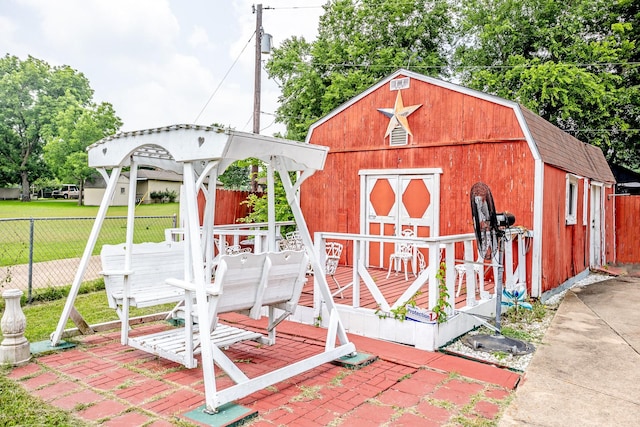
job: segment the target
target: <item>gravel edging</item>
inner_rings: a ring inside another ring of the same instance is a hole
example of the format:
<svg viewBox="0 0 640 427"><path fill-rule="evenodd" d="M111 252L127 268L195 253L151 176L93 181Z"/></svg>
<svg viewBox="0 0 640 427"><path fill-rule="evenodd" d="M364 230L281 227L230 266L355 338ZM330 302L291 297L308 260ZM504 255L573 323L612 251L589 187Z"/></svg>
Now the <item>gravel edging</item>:
<svg viewBox="0 0 640 427"><path fill-rule="evenodd" d="M440 348L442 352L516 371L525 372L535 352L519 356L515 356L510 354L497 352L491 353L472 349L463 343L461 339L465 336L469 335L484 334L492 334L493 332L483 326L462 336L451 343ZM541 344L545 333L551 323L556 312L566 293L571 287L548 299L545 303L547 309L545 317L540 322L520 323L512 324L504 320L501 327L512 327L527 333L533 338L529 341L535 346ZM595 283L612 278L609 274L591 273L585 278L575 283L572 287L586 286Z"/></svg>

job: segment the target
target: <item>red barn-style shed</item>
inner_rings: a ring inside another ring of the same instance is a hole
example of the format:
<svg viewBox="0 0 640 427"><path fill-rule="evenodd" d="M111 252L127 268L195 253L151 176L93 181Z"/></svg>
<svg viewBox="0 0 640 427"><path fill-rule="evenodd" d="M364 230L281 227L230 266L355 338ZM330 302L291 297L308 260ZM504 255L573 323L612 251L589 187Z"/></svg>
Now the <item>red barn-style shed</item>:
<svg viewBox="0 0 640 427"><path fill-rule="evenodd" d="M387 235L398 234L404 227L412 227L419 236L443 236L473 232L469 201L469 189L480 180L490 186L498 210L514 213L517 224L530 230L533 236L527 259L527 286L531 296L538 297L587 274L588 269L614 260L612 198L614 177L600 149L576 139L517 103L405 70L399 70L328 114L311 126L306 142L330 147L324 171L306 181L300 203L312 232L321 231Z"/></svg>

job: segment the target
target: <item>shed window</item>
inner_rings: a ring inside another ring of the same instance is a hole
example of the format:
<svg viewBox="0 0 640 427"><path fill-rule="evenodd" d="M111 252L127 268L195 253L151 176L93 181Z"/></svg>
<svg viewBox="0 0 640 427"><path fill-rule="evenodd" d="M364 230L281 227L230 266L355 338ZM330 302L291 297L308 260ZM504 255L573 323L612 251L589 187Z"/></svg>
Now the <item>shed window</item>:
<svg viewBox="0 0 640 427"><path fill-rule="evenodd" d="M577 177L568 174L566 178L566 224L568 225L577 224L577 201L578 185L578 181Z"/></svg>

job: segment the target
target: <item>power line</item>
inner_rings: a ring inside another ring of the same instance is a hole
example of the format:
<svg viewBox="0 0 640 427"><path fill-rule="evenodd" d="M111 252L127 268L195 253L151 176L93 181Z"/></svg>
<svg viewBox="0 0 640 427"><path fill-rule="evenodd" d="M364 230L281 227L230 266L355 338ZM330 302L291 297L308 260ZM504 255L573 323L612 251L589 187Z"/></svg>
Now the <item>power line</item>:
<svg viewBox="0 0 640 427"><path fill-rule="evenodd" d="M246 48L253 39L256 33L254 32L241 51L233 62L230 67L225 74L201 110L196 117L193 123L197 123L197 121L222 85L245 50Z"/></svg>

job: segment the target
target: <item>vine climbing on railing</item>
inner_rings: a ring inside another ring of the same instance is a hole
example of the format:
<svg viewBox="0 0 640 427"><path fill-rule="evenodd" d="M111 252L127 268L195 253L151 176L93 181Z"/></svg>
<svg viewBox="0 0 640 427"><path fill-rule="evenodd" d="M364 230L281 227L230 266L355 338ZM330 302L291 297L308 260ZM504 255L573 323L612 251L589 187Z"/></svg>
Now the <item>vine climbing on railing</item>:
<svg viewBox="0 0 640 427"><path fill-rule="evenodd" d="M446 264L442 261L436 274L436 278L438 282L438 298L436 304L432 309L433 313L436 315L436 319L437 323L445 323L448 317L447 308L451 308L451 304L449 302L449 295L446 283Z"/></svg>

